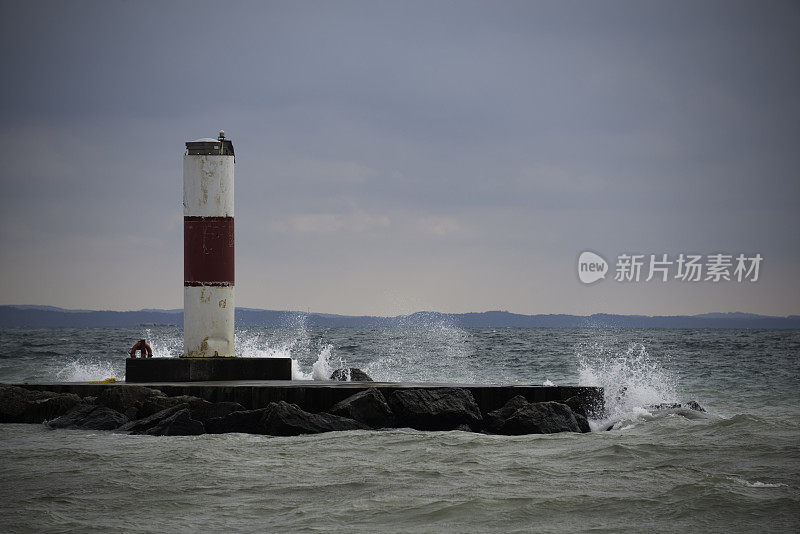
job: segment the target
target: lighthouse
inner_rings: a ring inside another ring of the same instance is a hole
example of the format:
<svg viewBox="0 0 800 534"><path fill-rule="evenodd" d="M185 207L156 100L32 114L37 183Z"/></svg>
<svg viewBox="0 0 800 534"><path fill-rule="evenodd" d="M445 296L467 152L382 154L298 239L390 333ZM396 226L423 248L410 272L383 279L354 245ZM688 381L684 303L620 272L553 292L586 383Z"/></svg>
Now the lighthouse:
<svg viewBox="0 0 800 534"><path fill-rule="evenodd" d="M234 327L235 302L234 205L234 147L221 130L217 139L205 138L187 142L183 158L184 255L184 347L180 357L127 358L125 379L127 383L202 382L256 380L292 380L292 359L287 357L253 357L247 354L235 358Z"/></svg>
<svg viewBox="0 0 800 534"><path fill-rule="evenodd" d="M234 150L232 142L225 138L225 131L220 131L217 139L205 138L187 142L183 162L184 256L184 345L183 358L234 357L235 266L234 241Z"/></svg>

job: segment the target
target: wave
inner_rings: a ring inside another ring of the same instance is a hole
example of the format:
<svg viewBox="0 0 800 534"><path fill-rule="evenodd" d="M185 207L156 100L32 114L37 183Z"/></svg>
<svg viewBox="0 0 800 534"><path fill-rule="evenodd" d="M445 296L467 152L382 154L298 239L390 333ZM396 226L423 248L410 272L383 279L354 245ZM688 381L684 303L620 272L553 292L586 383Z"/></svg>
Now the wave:
<svg viewBox="0 0 800 534"><path fill-rule="evenodd" d="M78 359L69 363L56 373L57 380L68 382L89 382L100 381L112 378L119 380L124 379L124 370L108 361Z"/></svg>
<svg viewBox="0 0 800 534"><path fill-rule="evenodd" d="M589 386L604 387L605 413L601 419L589 421L593 429L605 429L609 428L626 429L637 422L649 420L666 415L662 410L657 416L648 408L659 404L679 402L677 381L672 373L658 360L650 355L643 343L630 343L623 349L615 345L608 346L596 341L579 346L577 353L579 364L579 384Z"/></svg>

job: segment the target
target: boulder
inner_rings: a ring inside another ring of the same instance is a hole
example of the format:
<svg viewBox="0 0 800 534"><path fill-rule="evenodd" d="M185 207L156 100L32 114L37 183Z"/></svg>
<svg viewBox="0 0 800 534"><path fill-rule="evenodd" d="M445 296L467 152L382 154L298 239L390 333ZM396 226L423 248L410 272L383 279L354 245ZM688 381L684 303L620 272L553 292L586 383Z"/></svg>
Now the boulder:
<svg viewBox="0 0 800 534"><path fill-rule="evenodd" d="M660 403L658 404L647 405L643 407L649 411L656 411L678 409L683 406L679 403Z"/></svg>
<svg viewBox="0 0 800 534"><path fill-rule="evenodd" d="M562 432L581 432L581 428L572 410L565 404L554 402L542 402L540 403L531 403L516 410L492 430L495 434L510 435L543 434Z"/></svg>
<svg viewBox="0 0 800 534"><path fill-rule="evenodd" d="M355 420L372 428L385 428L395 426L395 417L384 396L377 388L370 388L349 397L338 403L326 412L334 415Z"/></svg>
<svg viewBox="0 0 800 534"><path fill-rule="evenodd" d="M682 406L691 410L702 412L707 412L700 404L695 401L690 401L686 403Z"/></svg>
<svg viewBox="0 0 800 534"><path fill-rule="evenodd" d="M245 410L244 406L235 402L222 402L212 403L203 401L203 404L189 404L191 418L205 423L212 419L225 416L231 413Z"/></svg>
<svg viewBox="0 0 800 534"><path fill-rule="evenodd" d="M219 434L224 433L240 433L261 434L265 433L260 425L260 422L268 408L253 410L235 411L220 417L211 418L205 422L206 431L209 433Z"/></svg>
<svg viewBox="0 0 800 534"><path fill-rule="evenodd" d="M4 384L0 386L0 423L24 423L26 410L29 402L50 397L49 392L43 392L30 390L16 386L6 385Z"/></svg>
<svg viewBox="0 0 800 534"><path fill-rule="evenodd" d="M577 395L567 399L563 403L570 407L574 414L580 415L586 419L589 415L589 409L583 397Z"/></svg>
<svg viewBox="0 0 800 534"><path fill-rule="evenodd" d="M326 413L314 414L304 411L296 405L281 401L271 403L265 408L254 410L238 411L232 412L222 417L210 418L206 424L206 431L210 433L223 433L234 432L280 436L293 436L303 434L313 434L331 431L363 429L367 429L367 426L354 420Z"/></svg>
<svg viewBox="0 0 800 534"><path fill-rule="evenodd" d="M171 397L154 395L142 400L139 406L139 418L146 417L168 408L180 405L187 405L192 408L201 409L212 404L211 403L198 397L187 395L183 395Z"/></svg>
<svg viewBox="0 0 800 534"><path fill-rule="evenodd" d="M588 419L597 419L602 418L602 413L604 405L604 400L602 394L594 390L589 390L569 398L563 403L568 405L575 414L579 414Z"/></svg>
<svg viewBox="0 0 800 534"><path fill-rule="evenodd" d="M580 432L585 433L592 432L587 418L580 414L572 412L578 424Z"/></svg>
<svg viewBox="0 0 800 534"><path fill-rule="evenodd" d="M369 375L360 369L350 367L352 368L341 368L334 371L329 379L339 381L349 381L362 382L367 381L372 382L373 380Z"/></svg>
<svg viewBox="0 0 800 534"><path fill-rule="evenodd" d="M58 417L67 413L77 405L82 403L82 399L78 395L70 393L59 393L49 397L29 401L26 407L25 414L25 422L30 423L41 423Z"/></svg>
<svg viewBox="0 0 800 534"><path fill-rule="evenodd" d="M136 385L116 385L105 388L95 401L97 405L113 409L123 414L128 412L128 416L139 417L139 410L147 399L158 396L166 396L162 392L158 390ZM131 411L130 408L134 408L136 412Z"/></svg>
<svg viewBox="0 0 800 534"><path fill-rule="evenodd" d="M129 431L133 433L141 433L146 431L160 423L163 420L175 414L180 411L188 408L188 406L184 404L177 404L179 405L172 406L143 418L126 423L118 428L117 430L124 431Z"/></svg>
<svg viewBox="0 0 800 534"><path fill-rule="evenodd" d="M140 418L149 416L175 406L183 406L189 408L192 419L194 419L204 423L213 418L222 417L230 413L237 411L244 411L245 409L241 404L234 402L222 402L212 403L203 399L194 396L183 395L174 397L158 396L153 396L146 399L141 403L138 414Z"/></svg>
<svg viewBox="0 0 800 534"><path fill-rule="evenodd" d="M95 430L113 430L118 428L128 422L128 418L124 415L117 411L107 407L87 404L79 404L65 414L47 423L50 428L61 428Z"/></svg>
<svg viewBox="0 0 800 534"><path fill-rule="evenodd" d="M490 432L494 432L496 428L497 428L516 411L521 408L528 406L529 402L521 395L517 395L506 402L504 406L496 410L487 413L484 422L485 429Z"/></svg>
<svg viewBox="0 0 800 534"><path fill-rule="evenodd" d="M700 404L695 401L690 401L685 403L663 403L645 406L645 409L652 412L667 412L671 414L676 414L691 420L704 419L706 411Z"/></svg>
<svg viewBox="0 0 800 534"><path fill-rule="evenodd" d="M684 409L706 413L706 411L700 404L695 401L689 401L685 403L663 403L645 406L646 409L650 411L673 410Z"/></svg>
<svg viewBox="0 0 800 534"><path fill-rule="evenodd" d="M158 422L158 423L143 433L148 435L161 436L183 436L200 435L205 433L205 429L203 423L191 418L190 411L188 408L184 408Z"/></svg>
<svg viewBox="0 0 800 534"><path fill-rule="evenodd" d="M397 419L397 424L421 430L451 430L463 425L476 429L480 427L482 422L481 412L469 390L458 388L436 388L434 389L397 389L390 395L388 402Z"/></svg>
<svg viewBox="0 0 800 534"><path fill-rule="evenodd" d="M216 417L222 417L227 415L232 412L244 411L244 406L236 402L209 402L203 399L189 395L179 395L176 397L162 397L154 396L143 401L139 413L139 417L146 417L175 406L186 406L191 412L192 418L203 423Z"/></svg>
<svg viewBox="0 0 800 534"><path fill-rule="evenodd" d="M0 385L0 423L40 423L64 414L81 402L81 398L74 394L32 390L16 386Z"/></svg>
<svg viewBox="0 0 800 534"><path fill-rule="evenodd" d="M332 431L339 431L368 429L367 426L354 420L326 413L314 414L304 411L296 405L282 401L269 403L260 422L262 433L275 436L294 436L304 434L315 434Z"/></svg>

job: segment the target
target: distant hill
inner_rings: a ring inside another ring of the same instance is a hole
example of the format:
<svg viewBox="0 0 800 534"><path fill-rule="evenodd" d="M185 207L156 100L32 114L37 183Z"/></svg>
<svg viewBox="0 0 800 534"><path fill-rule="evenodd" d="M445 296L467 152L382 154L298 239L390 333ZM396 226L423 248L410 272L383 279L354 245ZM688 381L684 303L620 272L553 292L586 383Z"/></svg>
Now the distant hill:
<svg viewBox="0 0 800 534"><path fill-rule="evenodd" d="M545 327L568 328L577 327L670 328L785 329L800 329L800 316L777 317L742 313L715 313L687 316L654 316L598 314L583 316L558 314L534 315L515 314L505 311L493 311L452 314L433 312L422 312L392 317L370 316L355 316L246 308L236 308L236 324L240 326L288 326L301 325L327 327L388 327L446 325L465 327L513 327L532 328ZM0 327L128 327L142 325L183 325L183 310L96 311L90 310L69 310L46 306L30 306L2 305L0 309Z"/></svg>

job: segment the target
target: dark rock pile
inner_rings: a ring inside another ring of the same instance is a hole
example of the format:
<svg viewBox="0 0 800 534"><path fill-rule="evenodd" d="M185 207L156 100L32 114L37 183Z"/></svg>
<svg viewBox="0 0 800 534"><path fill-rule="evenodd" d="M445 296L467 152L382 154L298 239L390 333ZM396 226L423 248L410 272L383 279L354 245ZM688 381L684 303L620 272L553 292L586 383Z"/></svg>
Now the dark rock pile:
<svg viewBox="0 0 800 534"><path fill-rule="evenodd" d="M397 389L390 395L389 404L396 416L400 426L413 428L421 430L451 430L461 427L468 427L473 430L480 430L483 417L471 393L467 389L453 388L439 388L435 389Z"/></svg>
<svg viewBox="0 0 800 534"><path fill-rule="evenodd" d="M168 397L159 390L133 385L120 385L107 388L98 397L85 397L0 385L0 423L43 423L52 428L110 430L135 434L182 436L236 432L280 436L293 436L334 431L404 428L432 431L458 430L507 435L540 434L560 432L590 432L586 416L592 416L592 405L585 399L574 397L562 403L550 402L531 403L517 395L497 410L482 413L469 389L455 387L393 389L386 397L377 387L360 391L329 408L326 412L310 413L295 405L283 401L273 402L262 408L250 410L235 402L211 402L192 396Z"/></svg>
<svg viewBox="0 0 800 534"><path fill-rule="evenodd" d="M341 368L337 369L331 374L330 379L337 381L348 381L363 382L365 381L372 382L373 380L367 373L360 369L350 367L352 368Z"/></svg>
<svg viewBox="0 0 800 534"><path fill-rule="evenodd" d="M582 414L577 414L566 404L555 402L530 403L521 396L515 396L505 406L488 414L489 424L486 429L492 433L507 435L543 434L562 432L590 432L587 419Z"/></svg>
<svg viewBox="0 0 800 534"><path fill-rule="evenodd" d="M2 385L0 389L0 423L40 423L64 414L82 402L81 398L74 394L60 394L44 391L34 391L19 387Z"/></svg>

